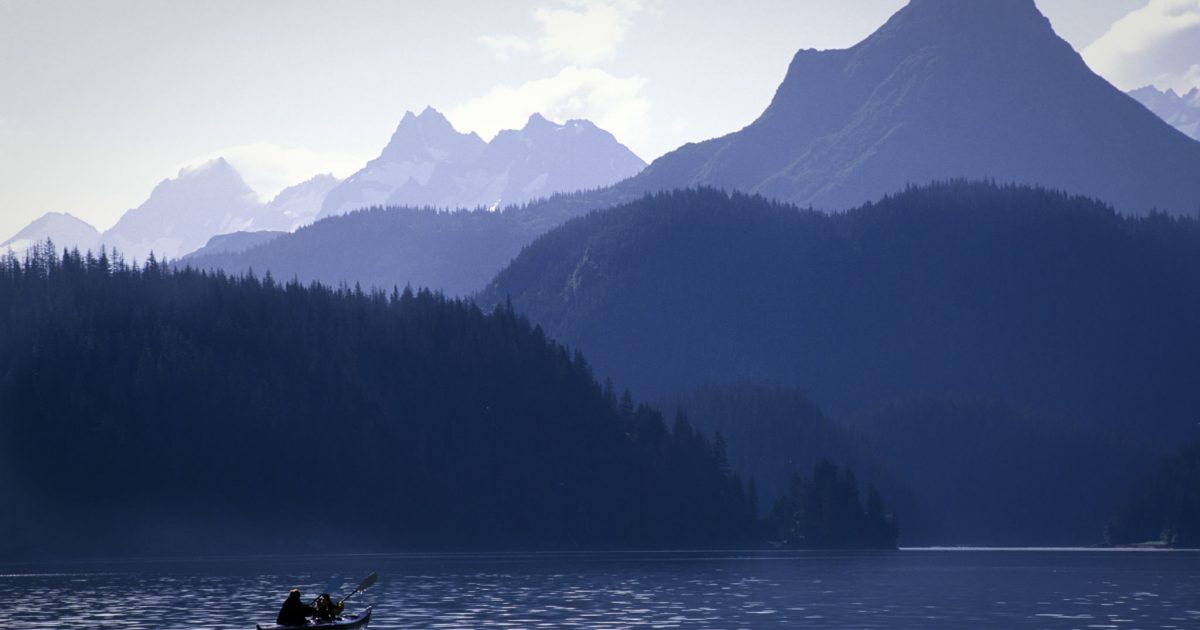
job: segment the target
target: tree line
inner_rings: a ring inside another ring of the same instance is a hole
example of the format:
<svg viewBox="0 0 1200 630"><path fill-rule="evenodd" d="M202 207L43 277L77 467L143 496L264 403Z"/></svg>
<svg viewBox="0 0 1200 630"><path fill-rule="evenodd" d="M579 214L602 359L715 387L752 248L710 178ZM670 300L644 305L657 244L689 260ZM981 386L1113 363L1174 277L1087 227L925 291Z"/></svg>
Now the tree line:
<svg viewBox="0 0 1200 630"><path fill-rule="evenodd" d="M695 431L682 413L668 426L660 411L597 381L584 357L555 342L505 303L486 313L474 305L425 290L371 290L174 268L152 257L138 266L108 252L57 251L48 244L32 249L23 260L9 254L0 261L0 483L10 499L1 552L12 554L202 552L443 548L596 548L752 544L765 539L752 484L730 471L722 439Z"/></svg>

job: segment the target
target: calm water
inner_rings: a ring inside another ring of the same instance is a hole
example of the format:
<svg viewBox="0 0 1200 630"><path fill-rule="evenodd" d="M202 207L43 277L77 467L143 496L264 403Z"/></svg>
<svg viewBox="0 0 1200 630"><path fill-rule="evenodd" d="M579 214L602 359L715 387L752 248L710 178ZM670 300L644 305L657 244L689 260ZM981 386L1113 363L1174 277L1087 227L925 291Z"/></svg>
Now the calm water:
<svg viewBox="0 0 1200 630"><path fill-rule="evenodd" d="M752 552L352 556L294 560L280 558L194 561L161 561L44 565L0 565L0 629L112 629L253 628L255 622L271 622L288 588L299 586L311 597L336 574L346 575L346 591L371 571L378 571L382 580L349 608L373 603L376 614L371 629L458 628L793 628L797 627L902 628L1200 628L1200 554L1188 552L1075 551L904 550L878 553Z"/></svg>

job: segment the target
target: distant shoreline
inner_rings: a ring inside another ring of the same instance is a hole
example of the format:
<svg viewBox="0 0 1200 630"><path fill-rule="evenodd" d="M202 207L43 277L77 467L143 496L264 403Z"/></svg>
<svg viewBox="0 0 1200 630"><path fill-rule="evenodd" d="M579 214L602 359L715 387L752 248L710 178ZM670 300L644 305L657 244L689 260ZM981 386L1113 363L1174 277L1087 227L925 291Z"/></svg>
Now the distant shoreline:
<svg viewBox="0 0 1200 630"><path fill-rule="evenodd" d="M1051 547L1000 547L978 546L937 546L899 547L900 551L976 551L983 552L1004 551L1055 552L1200 552L1198 548L1173 547L1165 545L1141 544L1137 545L1110 545Z"/></svg>

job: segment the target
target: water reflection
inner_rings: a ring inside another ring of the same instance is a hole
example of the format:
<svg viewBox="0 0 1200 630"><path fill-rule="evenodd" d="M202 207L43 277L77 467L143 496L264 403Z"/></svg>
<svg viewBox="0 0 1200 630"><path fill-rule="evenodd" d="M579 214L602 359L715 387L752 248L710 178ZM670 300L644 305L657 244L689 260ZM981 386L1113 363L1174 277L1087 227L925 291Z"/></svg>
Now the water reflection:
<svg viewBox="0 0 1200 630"><path fill-rule="evenodd" d="M272 620L288 588L296 586L313 595L335 574L359 576L378 570L382 581L349 608L374 604L373 629L452 628L695 628L893 627L932 628L1183 628L1200 626L1200 554L1072 551L905 551L885 553L670 553L414 555L331 557L301 560L273 558L0 567L0 628L144 630L249 628Z"/></svg>

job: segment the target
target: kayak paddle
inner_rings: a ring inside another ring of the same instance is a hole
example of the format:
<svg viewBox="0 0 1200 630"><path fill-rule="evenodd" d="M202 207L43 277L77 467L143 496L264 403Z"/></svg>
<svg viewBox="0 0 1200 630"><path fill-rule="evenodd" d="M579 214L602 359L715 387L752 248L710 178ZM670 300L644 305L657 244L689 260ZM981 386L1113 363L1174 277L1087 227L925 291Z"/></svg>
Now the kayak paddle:
<svg viewBox="0 0 1200 630"><path fill-rule="evenodd" d="M354 591L339 600L339 604L364 591L378 581L378 573L373 572L363 580Z"/></svg>

